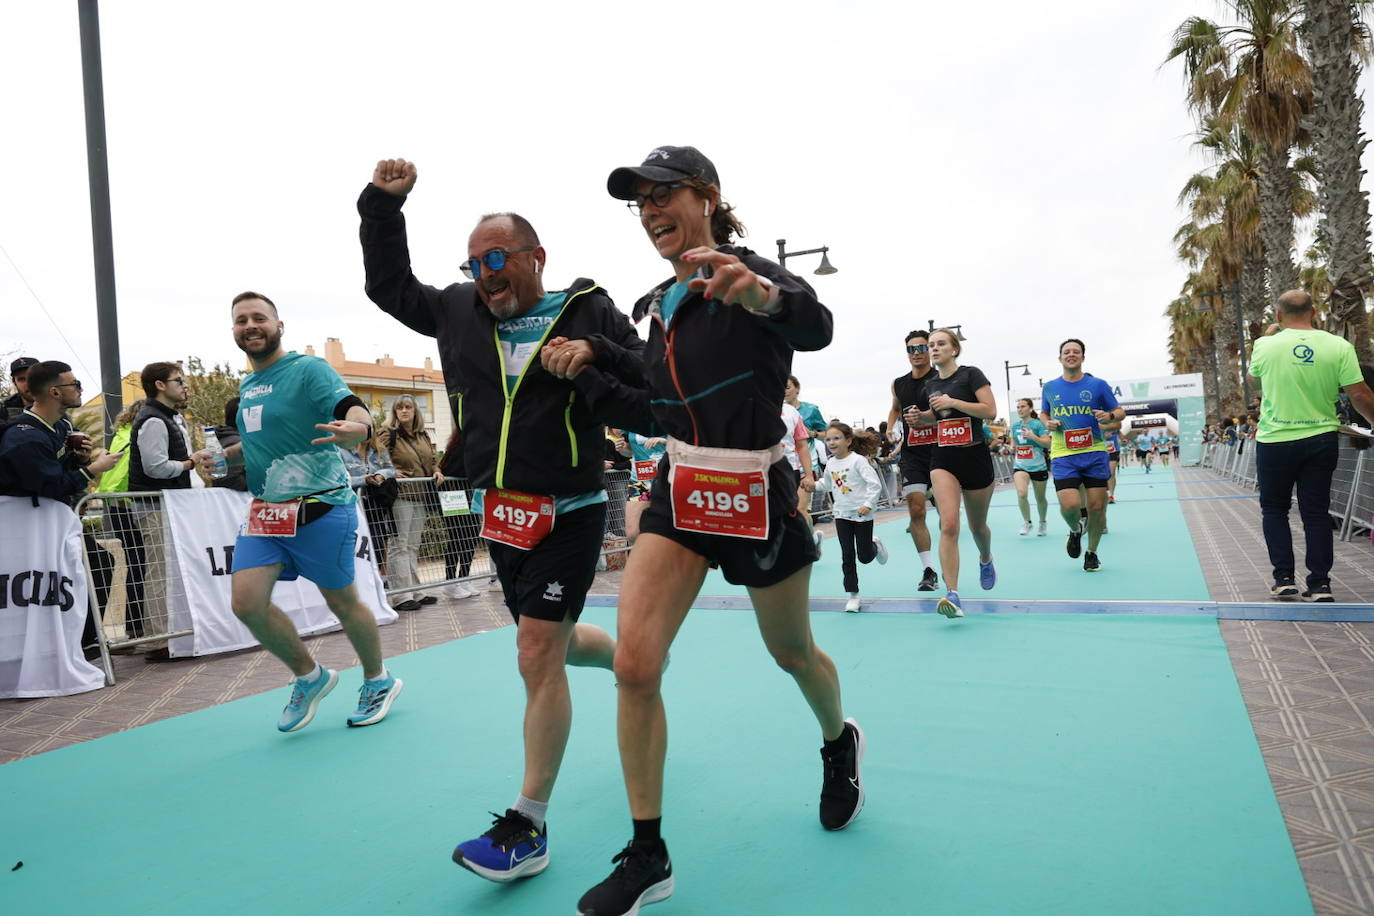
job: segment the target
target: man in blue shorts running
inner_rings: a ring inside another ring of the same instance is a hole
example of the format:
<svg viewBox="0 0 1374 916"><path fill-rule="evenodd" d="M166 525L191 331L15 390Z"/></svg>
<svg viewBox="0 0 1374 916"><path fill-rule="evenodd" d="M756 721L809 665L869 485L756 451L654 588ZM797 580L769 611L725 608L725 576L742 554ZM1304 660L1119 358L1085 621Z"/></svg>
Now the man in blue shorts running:
<svg viewBox="0 0 1374 916"><path fill-rule="evenodd" d="M278 730L291 733L310 724L320 701L337 685L339 674L316 663L289 618L270 601L275 582L304 576L316 584L358 655L365 673L356 711L347 719L348 726L366 726L382 721L404 684L384 667L376 619L362 602L354 583L356 500L337 446L351 447L371 436L371 414L324 359L281 350L283 326L274 303L261 293L243 292L232 301L234 342L248 355L254 370L242 380L236 423L242 442L226 450L226 458L245 465L251 501L248 520L235 543L231 583L233 612L260 642L295 674L291 697L278 722Z"/></svg>
<svg viewBox="0 0 1374 916"><path fill-rule="evenodd" d="M1079 486L1085 489L1088 505L1087 531L1089 548L1083 555L1083 569L1090 572L1100 569L1097 548L1106 524L1106 488L1111 475L1108 447L1100 424L1123 420L1125 415L1108 384L1099 378L1084 374L1082 367L1086 347L1080 339L1068 339L1059 347L1063 376L1047 383L1043 388L1041 417L1052 434L1051 467L1062 516L1070 530L1066 547L1070 558L1078 558L1082 552L1081 540L1084 530L1081 520Z"/></svg>

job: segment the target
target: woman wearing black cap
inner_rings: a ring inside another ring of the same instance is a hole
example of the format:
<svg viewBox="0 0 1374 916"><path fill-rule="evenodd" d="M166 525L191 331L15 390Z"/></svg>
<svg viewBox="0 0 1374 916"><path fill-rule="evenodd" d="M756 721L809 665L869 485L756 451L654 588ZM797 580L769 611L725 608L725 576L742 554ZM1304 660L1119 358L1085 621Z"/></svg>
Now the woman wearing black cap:
<svg viewBox="0 0 1374 916"><path fill-rule="evenodd" d="M655 148L641 166L616 169L607 181L611 196L627 201L659 256L670 262L675 273L636 303L633 320L652 319L642 364L652 402L652 434L666 433L669 441L621 586L615 670L619 688L619 742L634 828L633 841L614 859L619 867L579 902L579 914L623 914L671 895L674 881L660 832L667 727L659 684L668 649L702 585L708 567L719 567L729 582L747 586L765 644L779 666L793 676L820 723L824 742L820 820L827 829L843 829L859 813L864 801L860 770L865 740L855 721L844 718L836 666L813 642L807 610L810 565L819 556L805 519L797 510L796 480L781 450L781 404L794 350L819 350L830 343L833 319L808 285L775 263L728 242L744 230L722 197L714 164L691 146ZM599 339L550 348L544 363L554 373L575 373L587 361L607 369L623 365L627 355Z"/></svg>

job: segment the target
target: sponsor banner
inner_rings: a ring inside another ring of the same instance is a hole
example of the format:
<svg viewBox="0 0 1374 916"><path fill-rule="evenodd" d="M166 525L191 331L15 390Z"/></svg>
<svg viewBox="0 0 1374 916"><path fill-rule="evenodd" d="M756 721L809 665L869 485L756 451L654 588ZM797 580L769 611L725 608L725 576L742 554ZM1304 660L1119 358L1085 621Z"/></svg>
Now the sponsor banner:
<svg viewBox="0 0 1374 916"><path fill-rule="evenodd" d="M169 528L173 549L169 551L171 573L184 587L168 589L168 610L172 630L191 628L194 634L169 641L170 654L179 657L220 653L258 645L257 641L232 612L230 583L235 541L247 515L250 496L227 487L163 491L164 519ZM283 610L303 636L339 628L337 618L329 611L320 590L304 576L293 581L277 581L271 601ZM354 548L355 582L362 602L372 611L379 624L393 623L398 615L388 604L375 561L371 536L359 503L354 505L359 518Z"/></svg>
<svg viewBox="0 0 1374 916"><path fill-rule="evenodd" d="M0 698L21 698L70 695L104 687L104 673L83 658L81 639L90 604L84 561L81 523L67 504L39 497L36 507L31 498L0 496Z"/></svg>

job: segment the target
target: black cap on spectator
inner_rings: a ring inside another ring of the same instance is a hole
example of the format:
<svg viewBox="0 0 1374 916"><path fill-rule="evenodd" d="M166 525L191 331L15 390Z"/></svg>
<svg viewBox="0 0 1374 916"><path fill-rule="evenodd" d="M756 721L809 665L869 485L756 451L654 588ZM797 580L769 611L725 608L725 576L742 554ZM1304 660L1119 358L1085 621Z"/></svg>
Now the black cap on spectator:
<svg viewBox="0 0 1374 916"><path fill-rule="evenodd" d="M12 377L22 372L39 363L38 359L30 357L19 357L12 362L10 368Z"/></svg>

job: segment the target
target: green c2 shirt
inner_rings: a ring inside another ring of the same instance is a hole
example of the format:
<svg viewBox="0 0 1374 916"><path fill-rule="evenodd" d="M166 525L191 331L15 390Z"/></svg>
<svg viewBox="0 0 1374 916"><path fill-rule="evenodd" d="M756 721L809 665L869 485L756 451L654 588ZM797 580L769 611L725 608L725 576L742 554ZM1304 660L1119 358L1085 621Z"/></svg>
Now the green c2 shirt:
<svg viewBox="0 0 1374 916"><path fill-rule="evenodd" d="M1321 330L1292 328L1255 340L1249 373L1264 382L1257 439L1262 444L1292 441L1336 430L1339 426L1335 406L1341 388L1363 380L1353 345L1343 338Z"/></svg>

